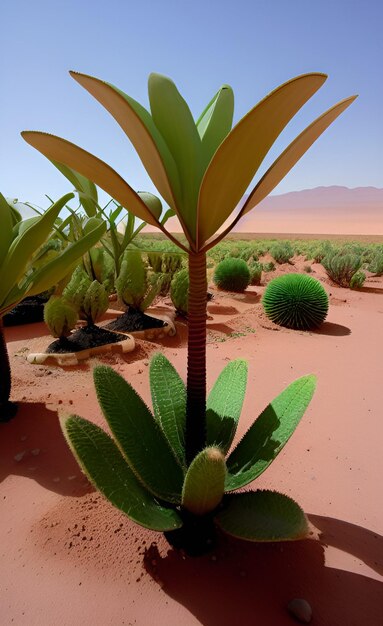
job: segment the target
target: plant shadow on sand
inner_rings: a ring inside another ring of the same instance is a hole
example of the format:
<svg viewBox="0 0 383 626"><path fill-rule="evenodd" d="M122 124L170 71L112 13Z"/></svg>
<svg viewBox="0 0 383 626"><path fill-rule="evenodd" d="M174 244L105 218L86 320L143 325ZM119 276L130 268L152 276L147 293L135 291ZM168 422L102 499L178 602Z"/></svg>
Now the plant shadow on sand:
<svg viewBox="0 0 383 626"><path fill-rule="evenodd" d="M310 332L314 332L315 334L333 336L347 336L351 334L351 330L347 327L343 325L330 322L323 322L319 328Z"/></svg>
<svg viewBox="0 0 383 626"><path fill-rule="evenodd" d="M171 549L163 558L154 544L146 551L144 562L146 570L163 588L164 592L188 609L203 626L231 626L235 624L256 624L260 626L282 626L296 623L289 615L286 608L292 598L304 598L311 604L313 611L313 623L323 626L380 626L382 622L383 583L365 576L325 566L325 552L328 545L353 555L377 571L381 571L383 564L383 537L361 527L339 520L314 515L309 518L320 532L319 539L277 544L254 544L224 536L220 537L217 548L212 554L197 558L189 558Z"/></svg>
<svg viewBox="0 0 383 626"><path fill-rule="evenodd" d="M19 403L17 416L9 422L0 424L1 437L0 442L0 483L9 475L24 476L37 482L50 491L63 495L80 496L94 490L84 478L63 436L60 426L57 412L48 410L43 403Z"/></svg>

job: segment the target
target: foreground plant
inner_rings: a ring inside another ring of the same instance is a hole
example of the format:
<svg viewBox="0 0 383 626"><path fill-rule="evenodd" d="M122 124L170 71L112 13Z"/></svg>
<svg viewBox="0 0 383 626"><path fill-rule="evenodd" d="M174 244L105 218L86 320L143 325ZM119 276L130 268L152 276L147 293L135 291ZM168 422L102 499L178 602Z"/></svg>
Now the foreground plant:
<svg viewBox="0 0 383 626"><path fill-rule="evenodd" d="M150 112L129 96L112 85L93 77L72 72L73 78L86 89L109 111L132 142L158 191L178 218L186 238L185 245L170 234L151 203L146 203L109 165L72 143L46 133L26 131L22 133L24 139L50 159L71 168L104 189L119 203L139 218L157 227L189 255L188 342L188 355L184 447L186 475L184 484L181 464L177 474L175 464L167 465L167 448L160 433L156 440L159 446L154 453L141 458L139 465L145 481L157 457L156 474L169 486L156 497L168 501L171 494L175 505L186 505L200 464L194 464L201 453L210 465L213 459L205 452L209 439L209 407L206 403L206 308L207 302L206 253L229 233L239 220L269 194L321 134L351 103L355 97L345 99L328 110L303 131L273 163L248 195L247 200L226 229L218 234L218 230L233 213L274 142L292 118L328 78L323 74L315 73L299 76L281 85L260 102L232 128L234 97L231 88L225 85L218 91L195 122L185 101L170 78L156 74L149 76ZM123 483L132 484L138 470L123 470L125 462L115 467ZM146 491L137 493L132 486L134 495L130 508L142 509L142 501L153 504ZM68 439L72 441L71 424L76 426L78 418L71 418L65 427ZM173 528L182 523L180 515L171 509ZM103 472L98 454L94 456L96 476ZM159 388L167 392L160 369L156 374ZM134 446L129 439L129 452L142 445L138 434ZM113 388L108 389L104 403L113 402ZM154 510L161 515L164 508L155 499ZM141 411L140 402L132 401L133 413ZM219 518L221 525L230 526L224 515ZM110 451L109 438L105 444L105 455ZM215 490L213 480L209 489ZM182 485L187 485L184 495Z"/></svg>
<svg viewBox="0 0 383 626"><path fill-rule="evenodd" d="M207 400L206 422L207 426L203 449L188 464L185 447L186 423L186 390L183 382L170 362L162 354L155 354L150 365L150 379L153 414L127 381L108 366L99 366L94 369L94 379L99 402L112 434L112 438L96 425L76 415L62 418L62 426L68 442L83 470L91 482L115 506L140 525L158 531L167 532L168 540L193 552L205 550L213 539L215 526L233 536L252 541L273 541L301 539L307 535L308 527L305 513L290 497L273 491L263 490L233 493L247 485L263 473L283 448L297 426L311 399L315 388L315 376L305 376L292 383L269 404L229 454L235 436L245 394L247 377L247 363L239 359L228 364L220 374Z"/></svg>
<svg viewBox="0 0 383 626"><path fill-rule="evenodd" d="M11 389L11 372L7 349L2 329L2 319L5 314L12 309L27 296L32 296L44 292L63 279L76 261L92 246L98 241L105 229L104 224L98 220L94 221L92 227L83 239L65 247L52 257L46 258L45 262L34 266L34 256L51 234L55 221L64 205L74 196L70 193L65 195L48 209L40 216L22 220L0 193L0 360L0 421L5 421L11 418L17 411L17 406L9 401Z"/></svg>

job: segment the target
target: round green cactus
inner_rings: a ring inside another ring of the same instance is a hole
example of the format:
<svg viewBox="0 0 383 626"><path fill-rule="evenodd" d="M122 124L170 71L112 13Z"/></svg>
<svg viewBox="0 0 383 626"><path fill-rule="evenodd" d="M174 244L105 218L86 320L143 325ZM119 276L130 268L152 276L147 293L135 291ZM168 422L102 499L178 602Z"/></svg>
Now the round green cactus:
<svg viewBox="0 0 383 626"><path fill-rule="evenodd" d="M176 273L172 280L170 290L170 296L176 311L183 315L187 315L188 311L188 301L189 279L189 273L187 269L183 269Z"/></svg>
<svg viewBox="0 0 383 626"><path fill-rule="evenodd" d="M262 301L267 316L274 322L282 326L289 328L304 330L310 329L318 326L325 320L328 310L328 297L325 290L319 281L309 276L294 273L284 275L274 279L269 283L265 291Z"/></svg>
<svg viewBox="0 0 383 626"><path fill-rule="evenodd" d="M78 320L78 313L76 307L63 297L55 296L51 296L44 308L44 320L53 336L58 338L67 337L75 326Z"/></svg>
<svg viewBox="0 0 383 626"><path fill-rule="evenodd" d="M215 284L218 288L227 291L242 292L250 285L250 271L247 264L244 260L237 258L226 258L217 265L213 279Z"/></svg>

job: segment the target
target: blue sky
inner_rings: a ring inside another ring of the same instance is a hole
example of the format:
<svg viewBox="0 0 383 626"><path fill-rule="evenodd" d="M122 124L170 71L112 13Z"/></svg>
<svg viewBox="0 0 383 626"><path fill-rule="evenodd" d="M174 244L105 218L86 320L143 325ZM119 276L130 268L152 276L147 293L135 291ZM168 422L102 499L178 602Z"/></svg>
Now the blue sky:
<svg viewBox="0 0 383 626"><path fill-rule="evenodd" d="M149 1L85 0L47 1L3 0L1 12L0 64L2 91L0 189L4 195L46 207L45 193L56 199L69 190L67 182L46 159L23 141L19 133L25 129L48 131L71 140L109 163L136 189L154 190L132 147L115 122L101 106L68 75L69 68L91 74L113 83L147 106L146 80L149 73L155 71L172 76L196 117L222 83L230 83L236 94L236 121L272 89L292 77L309 71L320 71L329 74L327 82L290 124L273 148L260 173L299 132L318 115L344 97L358 93L359 99L330 127L273 193L281 193L324 185L369 186L383 187L383 39L382 35L383 7L381 0L239 0Z"/></svg>

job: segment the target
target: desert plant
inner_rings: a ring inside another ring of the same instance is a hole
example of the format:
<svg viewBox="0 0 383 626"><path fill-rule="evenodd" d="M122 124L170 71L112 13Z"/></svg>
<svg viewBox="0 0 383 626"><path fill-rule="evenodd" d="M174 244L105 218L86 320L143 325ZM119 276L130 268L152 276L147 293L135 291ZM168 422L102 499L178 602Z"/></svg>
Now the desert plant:
<svg viewBox="0 0 383 626"><path fill-rule="evenodd" d="M318 118L293 141L268 169L250 193L241 209L222 231L217 231L231 215L274 142L291 119L325 81L326 76L318 73L302 75L287 82L268 95L232 128L233 110L233 92L226 84L215 95L196 122L173 82L165 76L152 74L149 79L150 113L136 101L112 85L90 76L72 72L73 77L109 110L131 140L159 192L179 218L187 242L178 241L165 227L153 211L110 166L72 143L49 134L27 131L23 133L23 138L50 159L70 167L93 181L139 218L156 226L189 255L188 348L185 442L186 463L191 467L194 460L206 447L207 418L206 403L206 312L207 298L206 253L229 233L239 220L269 194L321 134L351 103L355 96L341 101ZM68 421L65 428L72 446L75 439ZM96 470L102 463L102 455L97 454ZM160 460L161 476L168 473ZM139 505L141 494L134 500ZM152 457L144 460L150 465ZM161 458L162 449L156 453ZM163 380L159 371L158 380Z"/></svg>
<svg viewBox="0 0 383 626"><path fill-rule="evenodd" d="M352 277L350 281L350 288L353 289L360 289L363 285L366 279L366 275L364 271L360 270L358 270Z"/></svg>
<svg viewBox="0 0 383 626"><path fill-rule="evenodd" d="M62 293L62 299L67 301L73 305L78 312L79 318L85 321L88 326L93 326L102 316L107 310L109 303L107 292L103 284L96 280L92 281L82 267L78 266L75 270L69 282Z"/></svg>
<svg viewBox="0 0 383 626"><path fill-rule="evenodd" d="M303 269L306 273L311 273L312 271L312 267L309 265L305 265Z"/></svg>
<svg viewBox="0 0 383 626"><path fill-rule="evenodd" d="M68 337L78 321L78 312L75 306L64 298L60 296L52 295L44 307L44 320L47 325L52 336L58 338L62 341L67 337Z"/></svg>
<svg viewBox="0 0 383 626"><path fill-rule="evenodd" d="M373 273L377 276L382 276L383 274L383 251L378 251L373 256L371 262L370 262L368 267L369 271Z"/></svg>
<svg viewBox="0 0 383 626"><path fill-rule="evenodd" d="M250 285L259 285L261 284L261 280L263 268L262 264L258 261L249 261L248 264L249 269L250 273Z"/></svg>
<svg viewBox="0 0 383 626"><path fill-rule="evenodd" d="M0 421L8 420L17 412L17 406L9 401L11 389L11 371L7 349L2 329L2 317L26 297L42 293L56 284L65 276L73 265L86 251L90 247L96 243L104 232L104 224L98 220L94 222L92 227L83 239L66 246L51 258L31 272L34 265L34 256L51 234L57 217L64 206L74 195L70 193L64 196L50 207L41 215L22 221L14 210L0 193L0 220L1 224L0 235Z"/></svg>
<svg viewBox="0 0 383 626"><path fill-rule="evenodd" d="M227 258L220 262L215 269L213 280L216 286L220 289L227 291L242 292L247 288L250 283L250 271L247 264L244 260L237 258Z"/></svg>
<svg viewBox="0 0 383 626"><path fill-rule="evenodd" d="M308 406L315 388L315 376L305 376L292 383L268 405L234 449L229 453L236 431L246 389L247 363L239 359L228 364L220 374L207 400L205 445L191 463L187 463L185 445L186 413L186 389L175 369L163 355L157 353L149 364L153 414L128 382L108 366L99 366L94 369L94 380L99 403L110 428L113 438L93 423L74 415L62 418L62 426L68 442L86 475L111 503L140 525L157 531L168 532L168 540L178 545L181 533L183 547L200 551L206 549L216 525L230 535L252 541L275 541L305 538L308 530L307 518L301 508L288 496L267 489L234 494L263 473L288 441ZM202 545L193 545L193 536L200 533L202 528Z"/></svg>
<svg viewBox="0 0 383 626"><path fill-rule="evenodd" d="M267 286L262 299L264 309L268 317L275 323L289 328L305 330L317 327L325 320L328 310L328 297L326 291L317 279L301 274L292 273L283 275L272 280Z"/></svg>
<svg viewBox="0 0 383 626"><path fill-rule="evenodd" d="M183 269L175 274L171 282L170 292L170 296L173 304L177 312L182 315L186 316L188 312L188 302L189 280L189 273L188 269Z"/></svg>
<svg viewBox="0 0 383 626"><path fill-rule="evenodd" d="M277 263L281 264L288 263L293 256L294 252L292 245L288 242L278 242L272 245L270 249L270 253Z"/></svg>
<svg viewBox="0 0 383 626"><path fill-rule="evenodd" d="M275 271L276 267L274 262L270 261L271 262L266 262L262 264L263 270L265 272L270 272Z"/></svg>
<svg viewBox="0 0 383 626"><path fill-rule="evenodd" d="M355 273L361 268L362 260L360 255L338 252L326 256L322 260L322 264L325 269L327 274L332 281L342 287L350 287L351 280Z"/></svg>
<svg viewBox="0 0 383 626"><path fill-rule="evenodd" d="M121 266L121 270L116 282L117 295L126 307L143 312L150 306L159 291L159 286L157 278L155 275L150 276L148 270L145 266L140 251L136 250L126 250Z"/></svg>

